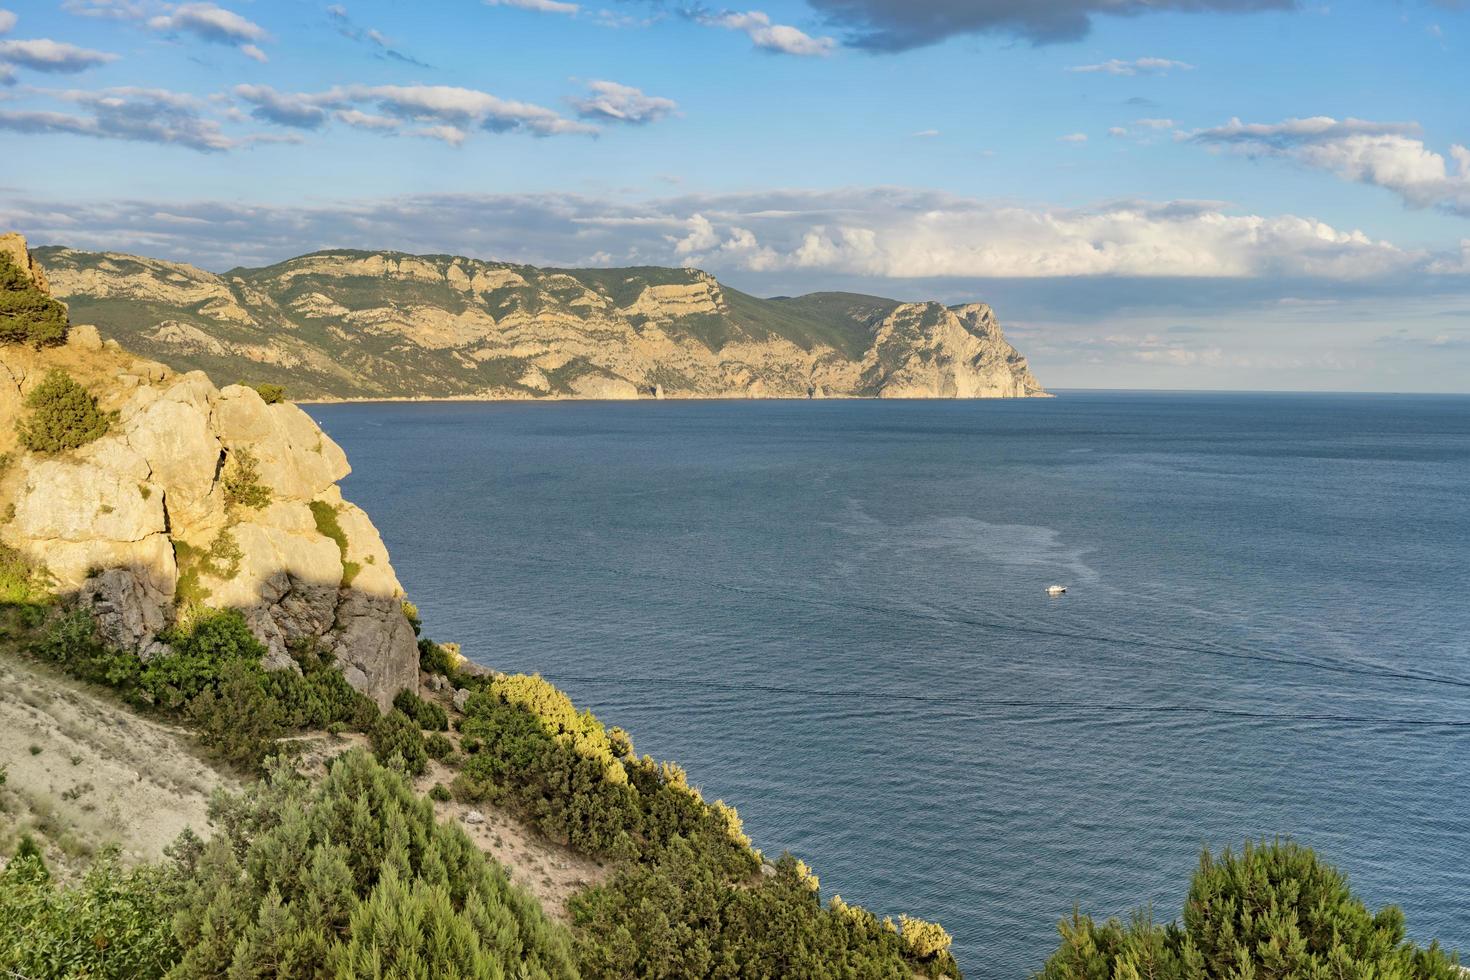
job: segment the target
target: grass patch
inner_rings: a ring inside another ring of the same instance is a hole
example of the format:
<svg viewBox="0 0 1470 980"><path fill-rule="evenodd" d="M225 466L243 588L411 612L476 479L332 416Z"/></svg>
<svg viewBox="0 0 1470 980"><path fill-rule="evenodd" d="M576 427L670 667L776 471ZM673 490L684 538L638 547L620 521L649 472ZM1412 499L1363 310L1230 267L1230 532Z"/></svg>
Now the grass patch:
<svg viewBox="0 0 1470 980"><path fill-rule="evenodd" d="M348 561L348 539L339 522L337 509L324 501L312 501L309 505L319 533L337 543L343 566L343 573L340 586L345 589L350 586L362 567L359 563Z"/></svg>

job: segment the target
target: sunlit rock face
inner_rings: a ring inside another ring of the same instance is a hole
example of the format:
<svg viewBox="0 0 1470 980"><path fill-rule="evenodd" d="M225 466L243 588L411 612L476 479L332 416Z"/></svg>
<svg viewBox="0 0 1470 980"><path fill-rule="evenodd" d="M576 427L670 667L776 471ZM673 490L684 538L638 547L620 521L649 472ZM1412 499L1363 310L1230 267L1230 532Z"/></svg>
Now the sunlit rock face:
<svg viewBox="0 0 1470 980"><path fill-rule="evenodd" d="M1005 339L993 311L982 303L951 307L843 293L762 299L729 288L705 272L683 268L546 269L456 257L349 251L317 252L262 269L237 269L219 276L181 264L119 254L44 248L38 253L59 295L72 305L75 319L91 320L128 347L182 370L203 369L216 376L283 383L300 398L472 398L537 399L896 397L925 398L1027 397L1046 394L1023 358Z"/></svg>
<svg viewBox="0 0 1470 980"><path fill-rule="evenodd" d="M55 591L91 609L106 642L148 656L160 650L160 634L191 606L239 610L269 650L269 666L292 667L288 646L306 642L334 655L353 685L386 706L399 689L416 686L417 641L402 611L403 594L380 536L364 512L342 499L337 483L351 471L344 452L293 403L267 404L254 389L236 384L219 390L202 371L179 374L100 341L95 330L74 327L65 347L36 350L17 345L0 347L0 452L9 456L0 478L0 541L47 570ZM48 456L26 452L16 443L15 424L25 411L24 397L52 369L64 370L91 391L114 418L106 435L79 449ZM248 502L233 499L226 486L248 462L256 492Z"/></svg>

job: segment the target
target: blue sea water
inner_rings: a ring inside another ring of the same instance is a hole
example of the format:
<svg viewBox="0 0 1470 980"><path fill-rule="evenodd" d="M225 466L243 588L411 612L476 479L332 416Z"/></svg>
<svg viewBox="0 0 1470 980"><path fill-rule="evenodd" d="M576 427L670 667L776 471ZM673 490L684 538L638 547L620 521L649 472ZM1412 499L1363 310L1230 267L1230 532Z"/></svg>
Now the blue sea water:
<svg viewBox="0 0 1470 980"><path fill-rule="evenodd" d="M1055 923L1074 908L1109 916L1152 902L1159 918L1176 916L1200 850L1288 834L1338 862L1370 905L1402 904L1413 936L1470 951L1470 397L1070 393L1051 401L791 402L338 405L310 409L355 463L344 491L373 515L430 633L501 669L540 672L635 738L639 751L680 761L707 794L736 804L755 843L772 855L788 848L817 869L825 891L880 911L940 919L953 933L969 978L1020 978L1039 968L1056 943ZM1062 599L1044 595L1052 582L1070 586Z"/></svg>

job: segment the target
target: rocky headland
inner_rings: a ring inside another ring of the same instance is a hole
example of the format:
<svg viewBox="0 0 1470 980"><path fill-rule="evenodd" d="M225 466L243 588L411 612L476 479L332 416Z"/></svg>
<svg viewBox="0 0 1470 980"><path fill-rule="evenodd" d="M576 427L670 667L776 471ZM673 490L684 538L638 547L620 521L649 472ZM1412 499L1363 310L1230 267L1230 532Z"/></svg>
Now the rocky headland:
<svg viewBox="0 0 1470 980"><path fill-rule="evenodd" d="M217 377L284 384L297 399L389 398L570 399L825 397L940 398L1031 397L1047 394L986 304L907 303L844 292L764 299L733 290L703 271L670 268L546 269L451 256L341 250L310 254L264 268L240 268L218 275L189 265L130 255L44 247L35 253L57 296L69 304L74 322L96 323L103 335L180 370L202 369Z"/></svg>

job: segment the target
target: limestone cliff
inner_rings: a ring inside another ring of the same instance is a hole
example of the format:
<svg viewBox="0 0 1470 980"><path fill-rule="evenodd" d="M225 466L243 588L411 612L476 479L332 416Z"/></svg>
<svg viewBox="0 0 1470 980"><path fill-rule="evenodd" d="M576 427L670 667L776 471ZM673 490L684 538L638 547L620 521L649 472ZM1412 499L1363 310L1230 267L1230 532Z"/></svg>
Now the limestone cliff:
<svg viewBox="0 0 1470 980"><path fill-rule="evenodd" d="M418 256L387 252L333 251L304 256L269 267L214 274L186 265L127 255L51 248L37 251L58 296L70 303L75 318L96 323L106 335L178 369L202 368L218 376L282 383L301 398L443 397L490 398L783 397L1022 397L1046 394L987 306L909 303L847 293L822 293L764 300L736 291L698 270L644 267L621 269L543 269L450 256Z"/></svg>
<svg viewBox="0 0 1470 980"><path fill-rule="evenodd" d="M336 483L351 471L343 451L293 403L267 404L253 388L234 384L219 390L202 371L177 374L162 364L136 358L89 326L73 326L63 347L0 346L0 453L8 457L0 475L0 541L46 569L57 591L92 609L107 641L148 655L159 647L159 634L190 604L239 609L269 650L273 667L291 666L288 644L313 641L334 655L351 683L385 706L398 690L417 683L416 637L402 611L402 593L382 540L366 514L343 499ZM54 368L65 371L89 389L113 418L108 433L80 449L52 455L29 453L16 444L15 423L25 411L24 397ZM248 503L231 498L230 479L243 472L256 492Z"/></svg>

